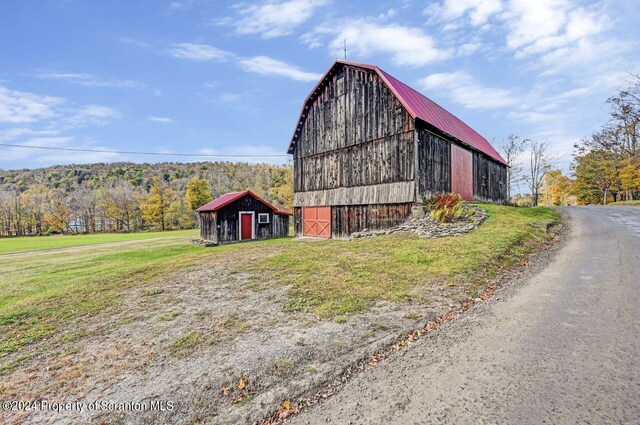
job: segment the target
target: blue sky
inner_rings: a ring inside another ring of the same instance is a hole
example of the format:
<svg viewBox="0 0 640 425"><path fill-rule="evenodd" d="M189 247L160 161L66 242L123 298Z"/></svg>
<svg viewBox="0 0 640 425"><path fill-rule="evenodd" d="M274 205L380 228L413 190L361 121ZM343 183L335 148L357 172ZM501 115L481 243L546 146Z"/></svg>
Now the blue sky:
<svg viewBox="0 0 640 425"><path fill-rule="evenodd" d="M217 1L72 1L1 1L0 9L0 143L58 147L236 155L284 155L303 100L334 58L343 56L343 40L347 39L348 59L374 64L437 101L490 140L501 140L511 133L550 143L559 167L567 170L573 144L607 121L606 98L630 79L628 72L640 73L640 9L636 1L508 0L466 0L422 2L406 0L384 2L315 0L275 0L240 3ZM18 149L0 146L0 168L9 169L71 163L118 161L154 162L186 158ZM288 157L254 157L247 160L283 163Z"/></svg>

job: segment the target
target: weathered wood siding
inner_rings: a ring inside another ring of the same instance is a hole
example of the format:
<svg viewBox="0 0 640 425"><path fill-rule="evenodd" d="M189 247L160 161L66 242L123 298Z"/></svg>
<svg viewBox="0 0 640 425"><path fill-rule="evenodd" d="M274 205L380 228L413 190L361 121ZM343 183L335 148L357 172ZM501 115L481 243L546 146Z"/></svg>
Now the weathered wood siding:
<svg viewBox="0 0 640 425"><path fill-rule="evenodd" d="M415 176L414 163L414 121L377 75L371 71L345 66L344 71L333 75L323 86L304 112L306 117L294 155L294 187L295 193L411 181ZM310 205L311 199L299 197L298 206ZM374 200L366 200L365 204L378 202Z"/></svg>
<svg viewBox="0 0 640 425"><path fill-rule="evenodd" d="M425 198L433 195L437 193L451 192L451 144L449 141L427 129L420 124L416 130L417 145L416 164L417 171L416 182L416 202L423 202Z"/></svg>
<svg viewBox="0 0 640 425"><path fill-rule="evenodd" d="M214 212L208 211L199 213L199 219L200 235L201 239L217 243L218 241L217 222L216 213Z"/></svg>
<svg viewBox="0 0 640 425"><path fill-rule="evenodd" d="M387 183L373 185L350 187L343 187L332 189L302 192L298 192L294 194L294 206L356 205L360 205L372 203L377 204L414 202L415 196L415 181L405 181L407 182Z"/></svg>
<svg viewBox="0 0 640 425"><path fill-rule="evenodd" d="M248 195L233 202L214 213L208 212L200 212L201 238L222 244L239 241L239 215L240 211L255 212L254 217L255 235L256 239L264 239L278 237L283 237L288 235L289 222L289 216L274 213L272 209L257 200L251 196ZM258 214L265 213L269 214L269 224L258 224Z"/></svg>
<svg viewBox="0 0 640 425"><path fill-rule="evenodd" d="M300 207L294 207L293 215L293 219L294 235L297 236L302 236L303 234L303 219L302 208Z"/></svg>
<svg viewBox="0 0 640 425"><path fill-rule="evenodd" d="M289 228L290 216L287 215L277 214L274 213L273 216L272 233L271 237L276 238L285 237L289 236Z"/></svg>
<svg viewBox="0 0 640 425"><path fill-rule="evenodd" d="M411 215L411 211L412 203L402 203L404 204L366 205L336 206L332 207L332 238L348 238L352 233L361 231L365 229L375 230L391 228L408 220Z"/></svg>
<svg viewBox="0 0 640 425"><path fill-rule="evenodd" d="M491 159L486 155L474 150L473 157L474 193L474 199L481 201L500 203L506 202L507 167L506 166Z"/></svg>

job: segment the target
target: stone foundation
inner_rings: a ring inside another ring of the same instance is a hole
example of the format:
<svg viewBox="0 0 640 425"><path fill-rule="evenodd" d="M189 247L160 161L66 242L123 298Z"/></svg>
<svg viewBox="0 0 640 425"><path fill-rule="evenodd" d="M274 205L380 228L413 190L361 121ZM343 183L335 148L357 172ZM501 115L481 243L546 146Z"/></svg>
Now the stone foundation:
<svg viewBox="0 0 640 425"><path fill-rule="evenodd" d="M465 204L463 207L463 213L461 217L458 221L451 223L440 223L432 219L430 213L425 210L424 206L414 206L412 212L412 218L406 222L398 226L389 229L381 230L371 230L365 229L360 232L353 233L350 239L356 239L366 237L370 237L402 231L412 232L423 238L435 238L461 235L475 230L488 216L487 212L483 209L479 207Z"/></svg>

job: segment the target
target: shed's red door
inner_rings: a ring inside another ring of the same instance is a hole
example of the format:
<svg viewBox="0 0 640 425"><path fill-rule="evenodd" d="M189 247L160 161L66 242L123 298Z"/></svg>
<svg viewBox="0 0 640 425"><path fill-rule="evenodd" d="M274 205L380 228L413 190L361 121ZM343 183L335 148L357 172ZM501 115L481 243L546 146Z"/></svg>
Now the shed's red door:
<svg viewBox="0 0 640 425"><path fill-rule="evenodd" d="M246 213L240 213L241 223L241 240L248 240L252 239L253 227L253 215Z"/></svg>
<svg viewBox="0 0 640 425"><path fill-rule="evenodd" d="M303 236L312 236L330 238L331 236L331 207L303 207Z"/></svg>
<svg viewBox="0 0 640 425"><path fill-rule="evenodd" d="M451 147L451 192L460 194L463 200L468 201L473 201L473 165L471 152L459 146L452 144Z"/></svg>

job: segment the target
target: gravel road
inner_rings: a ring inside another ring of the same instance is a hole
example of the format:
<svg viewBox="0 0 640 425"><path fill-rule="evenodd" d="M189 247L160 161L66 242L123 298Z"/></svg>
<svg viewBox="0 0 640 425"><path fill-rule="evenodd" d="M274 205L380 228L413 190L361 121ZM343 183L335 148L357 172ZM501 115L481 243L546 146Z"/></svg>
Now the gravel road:
<svg viewBox="0 0 640 425"><path fill-rule="evenodd" d="M640 424L640 207L571 207L566 209L571 227L567 242L547 266L534 276L504 287L493 299L481 304L374 368L369 368L345 385L340 393L292 418L286 423L398 424L450 423L461 424L539 424L543 423Z"/></svg>

